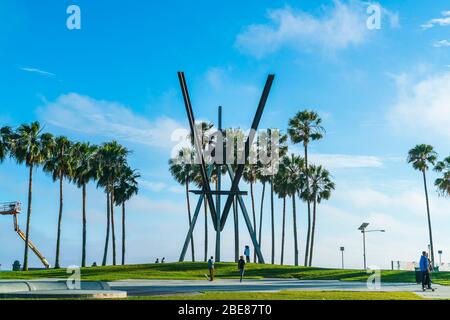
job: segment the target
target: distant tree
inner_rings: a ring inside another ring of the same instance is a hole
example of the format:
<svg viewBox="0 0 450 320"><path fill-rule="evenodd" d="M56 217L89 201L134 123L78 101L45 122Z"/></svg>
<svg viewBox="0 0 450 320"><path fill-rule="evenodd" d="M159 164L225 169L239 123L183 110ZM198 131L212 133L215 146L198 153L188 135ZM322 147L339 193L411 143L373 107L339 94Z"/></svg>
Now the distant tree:
<svg viewBox="0 0 450 320"><path fill-rule="evenodd" d="M304 147L304 153L305 171L308 172L308 146L311 141L319 140L323 137L325 130L321 125L322 121L316 112L307 110L299 112L289 121L289 127L288 132L291 140L294 144L298 143L302 143ZM304 265L307 266L310 241L311 227L311 217L310 200L307 201L308 213L308 229L305 253ZM307 180L307 189L309 188L309 184ZM306 179L308 180L308 175L306 175Z"/></svg>
<svg viewBox="0 0 450 320"><path fill-rule="evenodd" d="M311 237L310 249L309 258L309 266L313 265L312 264L314 245L315 233L316 219L317 205L321 203L323 200L327 200L330 198L332 190L335 190L335 185L331 178L330 172L321 166L310 165L309 170L309 181L310 185L309 189L310 193L310 198L309 200L313 202L313 215ZM303 199L308 195L305 191L302 195Z"/></svg>
<svg viewBox="0 0 450 320"><path fill-rule="evenodd" d="M282 233L280 257L280 264L283 265L284 263L285 233L286 211L286 199L288 195L288 183L287 176L288 172L284 165L285 161L281 161L279 169L277 173L273 178L273 187L274 191L278 196L278 197L283 199L282 220Z"/></svg>
<svg viewBox="0 0 450 320"><path fill-rule="evenodd" d="M267 129L269 139L268 148L269 154L273 155L276 150L271 150L274 143L277 145L278 157L277 159L272 159L268 167L266 168L269 172L269 178L271 198L271 237L272 242L271 259L271 263L274 264L275 262L275 227L274 204L274 184L273 180L279 165L280 160L285 156L288 150L287 144L288 136L284 134L281 134L272 129ZM273 140L278 136L278 142Z"/></svg>
<svg viewBox="0 0 450 320"><path fill-rule="evenodd" d="M434 251L432 234L431 219L428 194L427 187L426 175L426 171L428 171L430 165L435 165L437 158L437 153L433 149L431 145L422 144L416 146L409 151L407 161L412 164L413 168L422 172L425 194L427 211L428 223L429 234L431 253L431 260L434 266Z"/></svg>
<svg viewBox="0 0 450 320"><path fill-rule="evenodd" d="M194 149L194 160L198 152L202 152L203 155L207 149L214 146L214 142L213 135L210 134L210 131L213 127L213 123L209 122L200 122L195 124L197 133L199 136L200 141L202 150L200 151L195 149L195 143L194 138L191 133L189 136L191 144ZM205 228L204 259L205 263L208 258L208 202L207 197L204 197ZM193 174L196 185L203 188L203 182L201 176L200 165L198 164L194 166L194 174ZM208 162L208 159L205 159L205 162ZM211 181L209 178L209 182Z"/></svg>
<svg viewBox="0 0 450 320"><path fill-rule="evenodd" d="M294 248L294 255L295 265L298 266L298 257L299 253L298 246L297 223L296 206L295 200L297 195L303 191L304 185L304 160L302 157L292 154L290 157L286 156L281 160L279 171L277 175L277 182L280 181L276 188L277 192L283 196L287 195L291 197L292 201L293 217Z"/></svg>
<svg viewBox="0 0 450 320"><path fill-rule="evenodd" d="M137 171L132 169L128 166L124 166L120 173L116 184L114 188L114 198L117 206L122 206L122 259L121 261L122 265L125 265L126 238L126 226L125 222L126 212L125 206L127 201L129 201L132 197L138 193L138 184L137 179L141 176Z"/></svg>
<svg viewBox="0 0 450 320"><path fill-rule="evenodd" d="M33 171L36 167L43 164L51 155L51 147L53 140L53 135L46 133L42 133L42 129L39 122L33 122L30 124L21 124L11 136L11 147L10 152L14 159L20 164L25 164L29 171L28 188L28 203L27 208L26 235L24 253L23 270L28 271L28 251L30 227L32 209Z"/></svg>
<svg viewBox="0 0 450 320"><path fill-rule="evenodd" d="M86 190L87 184L97 176L96 169L96 165L95 161L98 150L98 146L92 145L88 143L76 143L72 149L73 155L72 159L73 163L73 173L71 179L77 186L77 187L82 189L82 259L81 266L86 268L86 251L87 229L86 199L87 194Z"/></svg>
<svg viewBox="0 0 450 320"><path fill-rule="evenodd" d="M188 148L184 148L180 150L176 158L169 160L169 170L173 178L180 184L185 186L185 192L187 208L188 215L189 227L191 227L192 223L191 209L190 205L189 188L190 182L195 178L194 176L195 172L193 162L193 151ZM192 233L190 239L191 247L191 251L192 261L195 262L195 255L194 236Z"/></svg>
<svg viewBox="0 0 450 320"><path fill-rule="evenodd" d="M114 185L120 175L120 170L124 168L129 151L124 147L114 140L113 142L103 143L97 153L96 161L97 169L96 167L98 185L104 188L107 196L107 223L105 243L102 265L105 266L107 261L109 238L110 228L112 232L113 265L116 265L115 227L114 218Z"/></svg>
<svg viewBox="0 0 450 320"><path fill-rule="evenodd" d="M257 182L258 174L258 168L256 164L246 164L244 169L243 176L243 180L248 183L250 184L251 203L252 207L253 223L253 228L256 234L257 229L256 220L255 203L254 194L254 190L253 185ZM253 260L255 264L257 261L257 257L255 247L253 251L254 255Z"/></svg>
<svg viewBox="0 0 450 320"><path fill-rule="evenodd" d="M11 128L9 127L3 127L1 128L0 129L0 163L4 161L6 157L7 157L10 150L11 138L13 132Z"/></svg>
<svg viewBox="0 0 450 320"><path fill-rule="evenodd" d="M54 182L59 181L59 209L57 231L57 235L55 259L55 269L60 268L60 251L61 229L63 210L63 184L64 178L71 177L73 169L72 149L72 143L66 136L60 136L55 138L51 147L51 154L44 164L43 170L51 175Z"/></svg>
<svg viewBox="0 0 450 320"><path fill-rule="evenodd" d="M437 172L442 174L442 176L435 181L435 185L438 189L439 194L442 196L446 197L450 196L450 156L441 161L439 161L436 165L434 169Z"/></svg>

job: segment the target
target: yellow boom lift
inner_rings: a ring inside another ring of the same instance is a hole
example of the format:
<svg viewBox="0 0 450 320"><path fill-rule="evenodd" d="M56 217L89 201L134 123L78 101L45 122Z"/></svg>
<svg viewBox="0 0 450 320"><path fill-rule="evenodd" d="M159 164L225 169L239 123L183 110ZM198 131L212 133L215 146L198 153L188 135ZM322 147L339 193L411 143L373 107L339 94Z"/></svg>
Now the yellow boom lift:
<svg viewBox="0 0 450 320"><path fill-rule="evenodd" d="M0 215L13 215L14 229L15 231L20 237L23 241L26 241L26 236L24 232L19 228L17 215L21 213L21 206L20 202L11 202L5 203L0 204ZM41 261L44 266L48 269L50 265L46 259L37 248L29 238L28 246Z"/></svg>

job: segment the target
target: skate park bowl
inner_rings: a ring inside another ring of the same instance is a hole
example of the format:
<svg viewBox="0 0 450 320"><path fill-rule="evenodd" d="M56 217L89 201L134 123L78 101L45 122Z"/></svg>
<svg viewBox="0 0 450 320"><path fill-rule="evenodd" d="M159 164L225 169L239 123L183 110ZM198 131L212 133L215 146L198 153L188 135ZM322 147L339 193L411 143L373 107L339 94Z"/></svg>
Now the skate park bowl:
<svg viewBox="0 0 450 320"><path fill-rule="evenodd" d="M90 298L95 299L108 299L127 298L127 291L112 290L106 282L96 281L84 281L80 282L82 288L76 289L71 289L70 286L66 280L48 280L8 280L0 281L0 298L7 299L25 299L29 298L34 299L68 299L81 298L86 299Z"/></svg>

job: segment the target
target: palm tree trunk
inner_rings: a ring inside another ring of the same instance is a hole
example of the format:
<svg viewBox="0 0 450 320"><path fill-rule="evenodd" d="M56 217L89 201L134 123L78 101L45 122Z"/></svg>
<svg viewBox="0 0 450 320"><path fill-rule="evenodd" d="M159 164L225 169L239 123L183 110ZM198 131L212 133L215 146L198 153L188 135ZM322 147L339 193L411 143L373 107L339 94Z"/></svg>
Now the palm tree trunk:
<svg viewBox="0 0 450 320"><path fill-rule="evenodd" d="M295 261L295 266L298 266L298 244L297 229L296 212L296 208L295 199L296 195L294 193L292 196L293 214L293 222L294 240L294 247L295 255L294 253Z"/></svg>
<svg viewBox="0 0 450 320"><path fill-rule="evenodd" d="M264 205L265 189L266 185L264 182L263 185L261 200L260 214L259 229L259 234L258 241L260 246L260 250L262 250L262 241L261 243L262 238L262 234L263 218L263 209ZM261 261L258 262L261 263Z"/></svg>
<svg viewBox="0 0 450 320"><path fill-rule="evenodd" d="M57 232L56 252L55 257L55 269L56 269L60 268L60 264L59 260L60 256L60 246L61 226L62 221L63 205L63 177L62 173L60 173L59 182L59 192L60 197L58 221Z"/></svg>
<svg viewBox="0 0 450 320"><path fill-rule="evenodd" d="M28 249L29 239L30 223L32 208L32 191L33 171L33 167L32 163L29 167L29 176L28 197L27 217L26 228L26 236L24 253L23 270L24 271L28 271Z"/></svg>
<svg viewBox="0 0 450 320"><path fill-rule="evenodd" d="M106 192L107 196L107 221L106 226L107 224L106 233L106 237L105 242L104 253L103 257L102 266L106 266L107 261L108 249L109 242L110 224L110 198L109 191Z"/></svg>
<svg viewBox="0 0 450 320"><path fill-rule="evenodd" d="M189 180L187 177L185 183L185 187L187 206L189 223L189 227L191 227L192 223L191 210L190 206L189 187ZM194 237L192 232L190 240L191 242L191 250L192 262L195 262L195 256Z"/></svg>
<svg viewBox="0 0 450 320"><path fill-rule="evenodd" d="M428 225L429 231L430 245L431 257L431 261L434 268L434 249L432 236L431 217L430 213L429 200L427 188L427 184L425 170L422 171L423 175L423 179L425 192L426 200L427 211Z"/></svg>
<svg viewBox="0 0 450 320"><path fill-rule="evenodd" d="M204 204L205 222L205 234L204 253L204 261L206 262L208 259L208 228L207 224L208 218L208 208L207 210L208 202L206 196L204 198Z"/></svg>
<svg viewBox="0 0 450 320"><path fill-rule="evenodd" d="M126 238L125 235L126 230L125 226L125 200L122 204L122 259L121 264L124 265L125 265L125 248L126 244L125 242Z"/></svg>
<svg viewBox="0 0 450 320"><path fill-rule="evenodd" d="M253 183L250 183L251 199L252 206L253 220L253 227L256 237L256 216L255 209L254 196L253 187ZM256 252L256 248L254 248L254 255L253 259L255 264L257 261L256 262L257 257Z"/></svg>
<svg viewBox="0 0 450 320"><path fill-rule="evenodd" d="M285 216L286 208L286 196L284 196L283 199L283 209L282 228L282 235L281 254L281 263L279 264L283 265L284 259L284 255L285 237L285 226L286 214Z"/></svg>
<svg viewBox="0 0 450 320"><path fill-rule="evenodd" d="M239 234L238 215L238 207L237 198L236 196L234 200L233 198L233 208L234 228L234 238L235 242L234 246L235 256L235 262L238 262L239 260Z"/></svg>
<svg viewBox="0 0 450 320"><path fill-rule="evenodd" d="M115 204L114 203L114 192L113 190L110 194L111 198L110 208L111 216L111 221L112 237L112 241L113 259L113 264L115 267L116 263L116 245L115 230L114 211Z"/></svg>
<svg viewBox="0 0 450 320"><path fill-rule="evenodd" d="M271 215L272 239L272 248L271 263L274 264L275 262L275 239L274 212L274 197L273 180L273 176L272 176L270 181L271 189Z"/></svg>
<svg viewBox="0 0 450 320"><path fill-rule="evenodd" d="M83 230L82 231L82 267L86 267L86 184L83 184L82 189L82 226Z"/></svg>
<svg viewBox="0 0 450 320"><path fill-rule="evenodd" d="M305 161L306 181L307 202L308 217L307 236L305 255L304 266L307 266L308 262L308 257L310 241L311 227L311 210L310 206L309 189L309 184L308 163L308 157L307 144L304 144Z"/></svg>
<svg viewBox="0 0 450 320"><path fill-rule="evenodd" d="M313 253L314 243L315 230L316 220L316 216L317 200L316 196L314 196L313 209L312 231L311 234L310 252L309 257L309 265L311 268L312 264Z"/></svg>

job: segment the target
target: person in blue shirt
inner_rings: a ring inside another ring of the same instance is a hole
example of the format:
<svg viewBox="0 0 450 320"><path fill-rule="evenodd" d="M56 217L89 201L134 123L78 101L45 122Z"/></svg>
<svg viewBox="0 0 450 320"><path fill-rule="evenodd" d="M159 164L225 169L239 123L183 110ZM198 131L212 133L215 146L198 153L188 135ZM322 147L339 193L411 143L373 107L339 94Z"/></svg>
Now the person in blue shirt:
<svg viewBox="0 0 450 320"><path fill-rule="evenodd" d="M250 247L247 245L246 244L244 251L244 255L246 258L246 262L249 263L250 263Z"/></svg>
<svg viewBox="0 0 450 320"><path fill-rule="evenodd" d="M428 256L427 252L423 251L420 260L419 264L420 270L422 274L422 289L425 291L427 289L433 290L431 286L430 269L431 265Z"/></svg>

